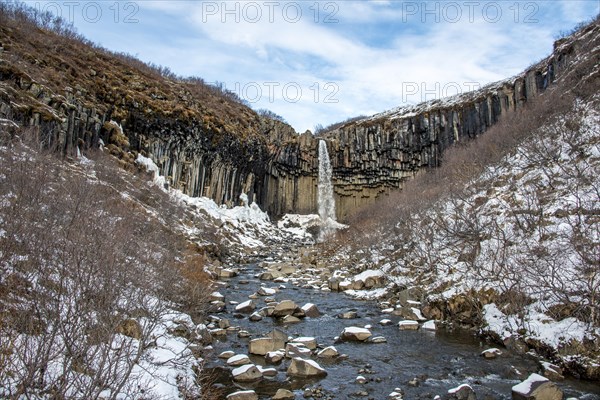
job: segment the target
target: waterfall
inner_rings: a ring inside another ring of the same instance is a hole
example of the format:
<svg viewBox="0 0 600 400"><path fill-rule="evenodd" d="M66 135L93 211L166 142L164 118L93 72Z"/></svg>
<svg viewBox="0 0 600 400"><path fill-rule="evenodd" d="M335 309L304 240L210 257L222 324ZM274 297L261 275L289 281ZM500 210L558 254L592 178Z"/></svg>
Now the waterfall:
<svg viewBox="0 0 600 400"><path fill-rule="evenodd" d="M333 186L331 181L332 173L332 169L325 140L320 140L318 156L319 163L318 182L318 211L321 221L321 227L319 237L319 241L323 241L329 236L335 232L339 225L336 221L335 202L333 192Z"/></svg>

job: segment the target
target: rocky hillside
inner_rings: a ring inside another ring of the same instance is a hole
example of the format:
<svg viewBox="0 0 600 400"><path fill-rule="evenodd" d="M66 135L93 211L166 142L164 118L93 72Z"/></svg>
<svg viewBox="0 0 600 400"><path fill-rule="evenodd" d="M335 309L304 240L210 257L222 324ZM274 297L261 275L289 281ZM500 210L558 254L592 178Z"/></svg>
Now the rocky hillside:
<svg viewBox="0 0 600 400"><path fill-rule="evenodd" d="M275 217L288 213L311 213L316 211L317 173L317 139L308 133L299 136L288 124L258 115L233 94L205 83L199 78L179 78L165 68L145 64L126 54L116 54L87 41L61 20L48 15L40 15L23 6L3 2L0 9L0 116L24 126L37 126L44 145L70 155L102 144L129 166L139 153L154 160L168 184L192 196L206 196L221 204L235 204L242 192ZM573 61L590 46L590 32L599 29L596 22L571 37L557 41L553 54L517 76L473 92L447 99L394 110L349 123L325 134L333 166L338 218L346 219L362 206L402 186L419 171L439 164L442 152L451 145L483 133L505 114L521 110L526 102L536 97L574 68Z"/></svg>
<svg viewBox="0 0 600 400"><path fill-rule="evenodd" d="M473 327L509 347L524 352L531 351L561 371L589 379L599 380L600 305L598 301L600 245L600 113L600 67L597 62L600 54L600 30L597 22L578 33L580 52L572 57L572 67L564 72L561 79L523 107L522 111L504 118L475 140L445 151L439 169L423 174L406 184L405 190L366 208L351 220L350 228L331 249L334 255L330 263L344 266L334 287L343 290L357 289L351 283L366 270L388 278L387 288L374 291L352 291L348 293L364 298L381 296L390 304L401 307L413 300L425 317Z"/></svg>

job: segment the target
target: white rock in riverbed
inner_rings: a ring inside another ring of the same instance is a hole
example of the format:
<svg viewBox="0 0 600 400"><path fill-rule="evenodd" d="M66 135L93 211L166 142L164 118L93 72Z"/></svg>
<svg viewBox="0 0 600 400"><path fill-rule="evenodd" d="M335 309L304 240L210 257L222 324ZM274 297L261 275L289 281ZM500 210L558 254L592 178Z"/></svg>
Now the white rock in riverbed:
<svg viewBox="0 0 600 400"><path fill-rule="evenodd" d="M235 307L235 311L237 312L244 313L249 313L255 310L255 304L253 300L249 300L239 304Z"/></svg>
<svg viewBox="0 0 600 400"><path fill-rule="evenodd" d="M400 330L417 330L419 327L419 325L417 321L407 320L403 320L405 321L400 321L398 324Z"/></svg>
<svg viewBox="0 0 600 400"><path fill-rule="evenodd" d="M225 398L228 400L258 400L258 396L255 391L251 390L247 390L245 391L240 391L230 394Z"/></svg>
<svg viewBox="0 0 600 400"><path fill-rule="evenodd" d="M512 400L563 400L563 392L552 382L539 374L533 373L524 381L512 387Z"/></svg>
<svg viewBox="0 0 600 400"><path fill-rule="evenodd" d="M320 358L331 358L339 356L339 353L335 347L331 346L330 346L323 349L317 353L317 357Z"/></svg>
<svg viewBox="0 0 600 400"><path fill-rule="evenodd" d="M233 380L241 382L249 382L258 380L262 378L262 375L258 368L253 364L248 364L237 368L232 371Z"/></svg>
<svg viewBox="0 0 600 400"><path fill-rule="evenodd" d="M340 336L341 340L352 341L365 341L371 337L372 335L371 331L365 328L353 327L348 327L343 330Z"/></svg>
<svg viewBox="0 0 600 400"><path fill-rule="evenodd" d="M295 343L299 343L311 350L313 350L317 348L317 342L315 338L313 337L297 337L299 338L295 338L290 342Z"/></svg>
<svg viewBox="0 0 600 400"><path fill-rule="evenodd" d="M303 377L322 377L327 375L327 372L317 363L315 361L297 357L293 358L287 371L288 376Z"/></svg>
<svg viewBox="0 0 600 400"><path fill-rule="evenodd" d="M226 363L230 366L240 366L252 363L247 355L239 354L241 355L235 355L227 359Z"/></svg>
<svg viewBox="0 0 600 400"><path fill-rule="evenodd" d="M224 351L218 355L218 358L223 359L228 359L236 354L232 351Z"/></svg>

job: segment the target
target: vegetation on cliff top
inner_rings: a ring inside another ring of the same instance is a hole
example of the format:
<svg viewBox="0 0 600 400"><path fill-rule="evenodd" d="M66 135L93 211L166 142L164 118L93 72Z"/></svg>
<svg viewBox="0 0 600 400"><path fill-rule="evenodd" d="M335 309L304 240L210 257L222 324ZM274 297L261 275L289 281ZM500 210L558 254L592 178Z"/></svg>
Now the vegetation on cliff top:
<svg viewBox="0 0 600 400"><path fill-rule="evenodd" d="M93 43L77 33L72 25L48 12L43 13L22 3L14 2L0 2L0 95L14 102L18 111L28 115L34 112L40 113L46 121L57 118L53 110L58 105L67 105L74 100L88 109L95 109L98 114L109 114L110 118L118 122L124 121L130 113L154 120L168 119L190 124L200 124L207 130L243 137L260 134L264 129L262 118L234 93L227 90L221 86L208 84L198 77L179 77L165 67L145 63L128 54L112 52ZM272 114L262 112L262 116L268 119Z"/></svg>

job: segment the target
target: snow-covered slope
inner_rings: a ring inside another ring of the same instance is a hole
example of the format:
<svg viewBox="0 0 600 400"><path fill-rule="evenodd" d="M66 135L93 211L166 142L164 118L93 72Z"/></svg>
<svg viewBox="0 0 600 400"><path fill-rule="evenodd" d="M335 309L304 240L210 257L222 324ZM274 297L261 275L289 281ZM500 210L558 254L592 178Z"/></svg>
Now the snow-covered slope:
<svg viewBox="0 0 600 400"><path fill-rule="evenodd" d="M435 202L406 214L372 247L355 264L367 268L377 267L386 274L393 287L418 288L433 317L456 318L461 322L478 324L502 338L517 336L569 354L584 352L575 343L597 343L600 336L600 109L600 95L587 102L576 100L569 111L547 121L498 163L488 166L481 175L459 189L448 182L449 189ZM474 306L468 306L456 300L469 298ZM483 320L476 321L481 311Z"/></svg>

